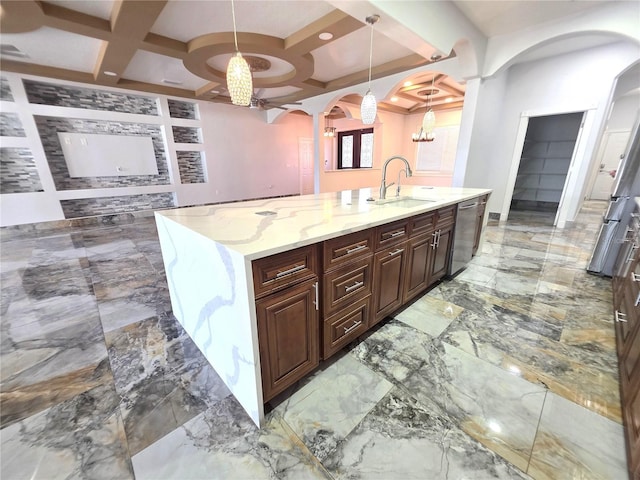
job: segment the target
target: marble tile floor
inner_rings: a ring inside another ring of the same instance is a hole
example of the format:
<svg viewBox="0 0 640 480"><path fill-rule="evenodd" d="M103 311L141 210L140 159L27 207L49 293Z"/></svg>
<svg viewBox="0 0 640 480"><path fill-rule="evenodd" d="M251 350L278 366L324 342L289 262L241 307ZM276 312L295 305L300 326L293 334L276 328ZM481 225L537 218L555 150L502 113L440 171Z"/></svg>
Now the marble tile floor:
<svg viewBox="0 0 640 480"><path fill-rule="evenodd" d="M268 406L266 427L257 429L173 317L153 218L116 217L112 222L56 230L12 229L1 232L0 361L0 478L211 479L309 478L340 479L626 479L625 451L619 405L610 280L584 273L605 204L591 201L582 209L577 222L565 230L554 230L547 215L515 212L506 224L489 223L482 250L459 276L444 282L366 334Z"/></svg>

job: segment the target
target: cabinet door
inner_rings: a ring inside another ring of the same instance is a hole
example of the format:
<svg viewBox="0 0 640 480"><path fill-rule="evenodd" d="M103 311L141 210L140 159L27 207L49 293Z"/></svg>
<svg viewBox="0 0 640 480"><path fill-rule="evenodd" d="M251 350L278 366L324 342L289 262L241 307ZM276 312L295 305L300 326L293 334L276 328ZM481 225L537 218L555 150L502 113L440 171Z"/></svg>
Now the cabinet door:
<svg viewBox="0 0 640 480"><path fill-rule="evenodd" d="M403 286L406 257L406 242L398 245L385 249L375 254L374 261L374 319L372 325L380 321L389 313L395 310L401 306L403 301Z"/></svg>
<svg viewBox="0 0 640 480"><path fill-rule="evenodd" d="M429 283L432 284L439 280L447 274L449 266L452 238L452 226L439 230L437 235L436 244L433 254L433 264Z"/></svg>
<svg viewBox="0 0 640 480"><path fill-rule="evenodd" d="M256 302L259 341L264 401L266 402L316 368L319 362L319 321L316 306L317 280L306 282L270 295Z"/></svg>
<svg viewBox="0 0 640 480"><path fill-rule="evenodd" d="M429 264L431 260L431 253L433 250L431 246L432 235L426 234L411 239L407 244L407 261L405 282L404 289L404 303L425 290L428 286L429 278Z"/></svg>

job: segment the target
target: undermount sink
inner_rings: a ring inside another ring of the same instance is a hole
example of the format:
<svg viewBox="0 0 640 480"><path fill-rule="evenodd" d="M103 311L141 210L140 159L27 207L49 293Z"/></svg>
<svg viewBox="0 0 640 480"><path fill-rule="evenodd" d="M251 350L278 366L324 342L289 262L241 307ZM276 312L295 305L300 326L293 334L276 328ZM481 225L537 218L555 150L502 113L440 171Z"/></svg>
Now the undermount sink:
<svg viewBox="0 0 640 480"><path fill-rule="evenodd" d="M407 208L418 207L436 201L431 199L422 199L410 197L404 197L392 197L384 199L379 199L375 200L375 205L388 205L396 207L402 207Z"/></svg>

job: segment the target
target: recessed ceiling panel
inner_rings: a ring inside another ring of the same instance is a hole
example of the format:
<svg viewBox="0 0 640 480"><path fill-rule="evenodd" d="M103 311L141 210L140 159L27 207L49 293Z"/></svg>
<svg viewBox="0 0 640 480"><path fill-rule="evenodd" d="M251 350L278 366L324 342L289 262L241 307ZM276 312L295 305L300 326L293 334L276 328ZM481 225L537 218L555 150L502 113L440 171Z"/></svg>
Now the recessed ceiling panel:
<svg viewBox="0 0 640 480"><path fill-rule="evenodd" d="M234 2L237 32L251 32L284 38L301 29L310 23L332 11L333 7L328 2L311 0L307 1L238 1ZM198 36L213 32L224 32L233 30L231 1L214 1L170 0L152 28L152 32L186 42Z"/></svg>
<svg viewBox="0 0 640 480"><path fill-rule="evenodd" d="M12 56L3 58L35 64L85 72L92 72L103 41L47 27L42 27L37 30L31 32L16 34L2 34L2 43L12 45L28 57L21 58Z"/></svg>
<svg viewBox="0 0 640 480"><path fill-rule="evenodd" d="M369 65L369 59L371 27L362 28L317 49L312 52L315 62L313 79L325 82L367 69ZM374 67L404 56L410 56L413 52L374 30L373 41L373 55L372 63Z"/></svg>
<svg viewBox="0 0 640 480"><path fill-rule="evenodd" d="M257 89L256 93L259 98L265 98L269 99L281 97L293 94L301 90L295 87L277 87L275 88L267 88Z"/></svg>
<svg viewBox="0 0 640 480"><path fill-rule="evenodd" d="M110 19L112 9L113 9L114 0L97 0L89 1L67 0L49 0L46 2L55 5L104 19Z"/></svg>
<svg viewBox="0 0 640 480"><path fill-rule="evenodd" d="M195 90L209 82L188 71L184 66L182 60L138 50L124 72L123 77L128 79L150 83L181 88L185 88L191 90ZM169 80L169 82L163 82L163 80Z"/></svg>

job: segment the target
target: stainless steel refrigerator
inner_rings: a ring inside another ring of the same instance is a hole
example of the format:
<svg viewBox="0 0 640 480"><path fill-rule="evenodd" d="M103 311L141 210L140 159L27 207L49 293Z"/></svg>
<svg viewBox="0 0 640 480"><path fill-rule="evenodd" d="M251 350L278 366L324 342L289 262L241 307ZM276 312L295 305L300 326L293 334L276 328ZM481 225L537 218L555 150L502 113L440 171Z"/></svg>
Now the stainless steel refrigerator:
<svg viewBox="0 0 640 480"><path fill-rule="evenodd" d="M626 148L617 171L608 209L604 215L598 238L587 269L588 272L606 276L612 276L615 262L619 251L626 237L626 229L630 219L630 215L634 208L634 197L640 196L640 116L633 128Z"/></svg>

